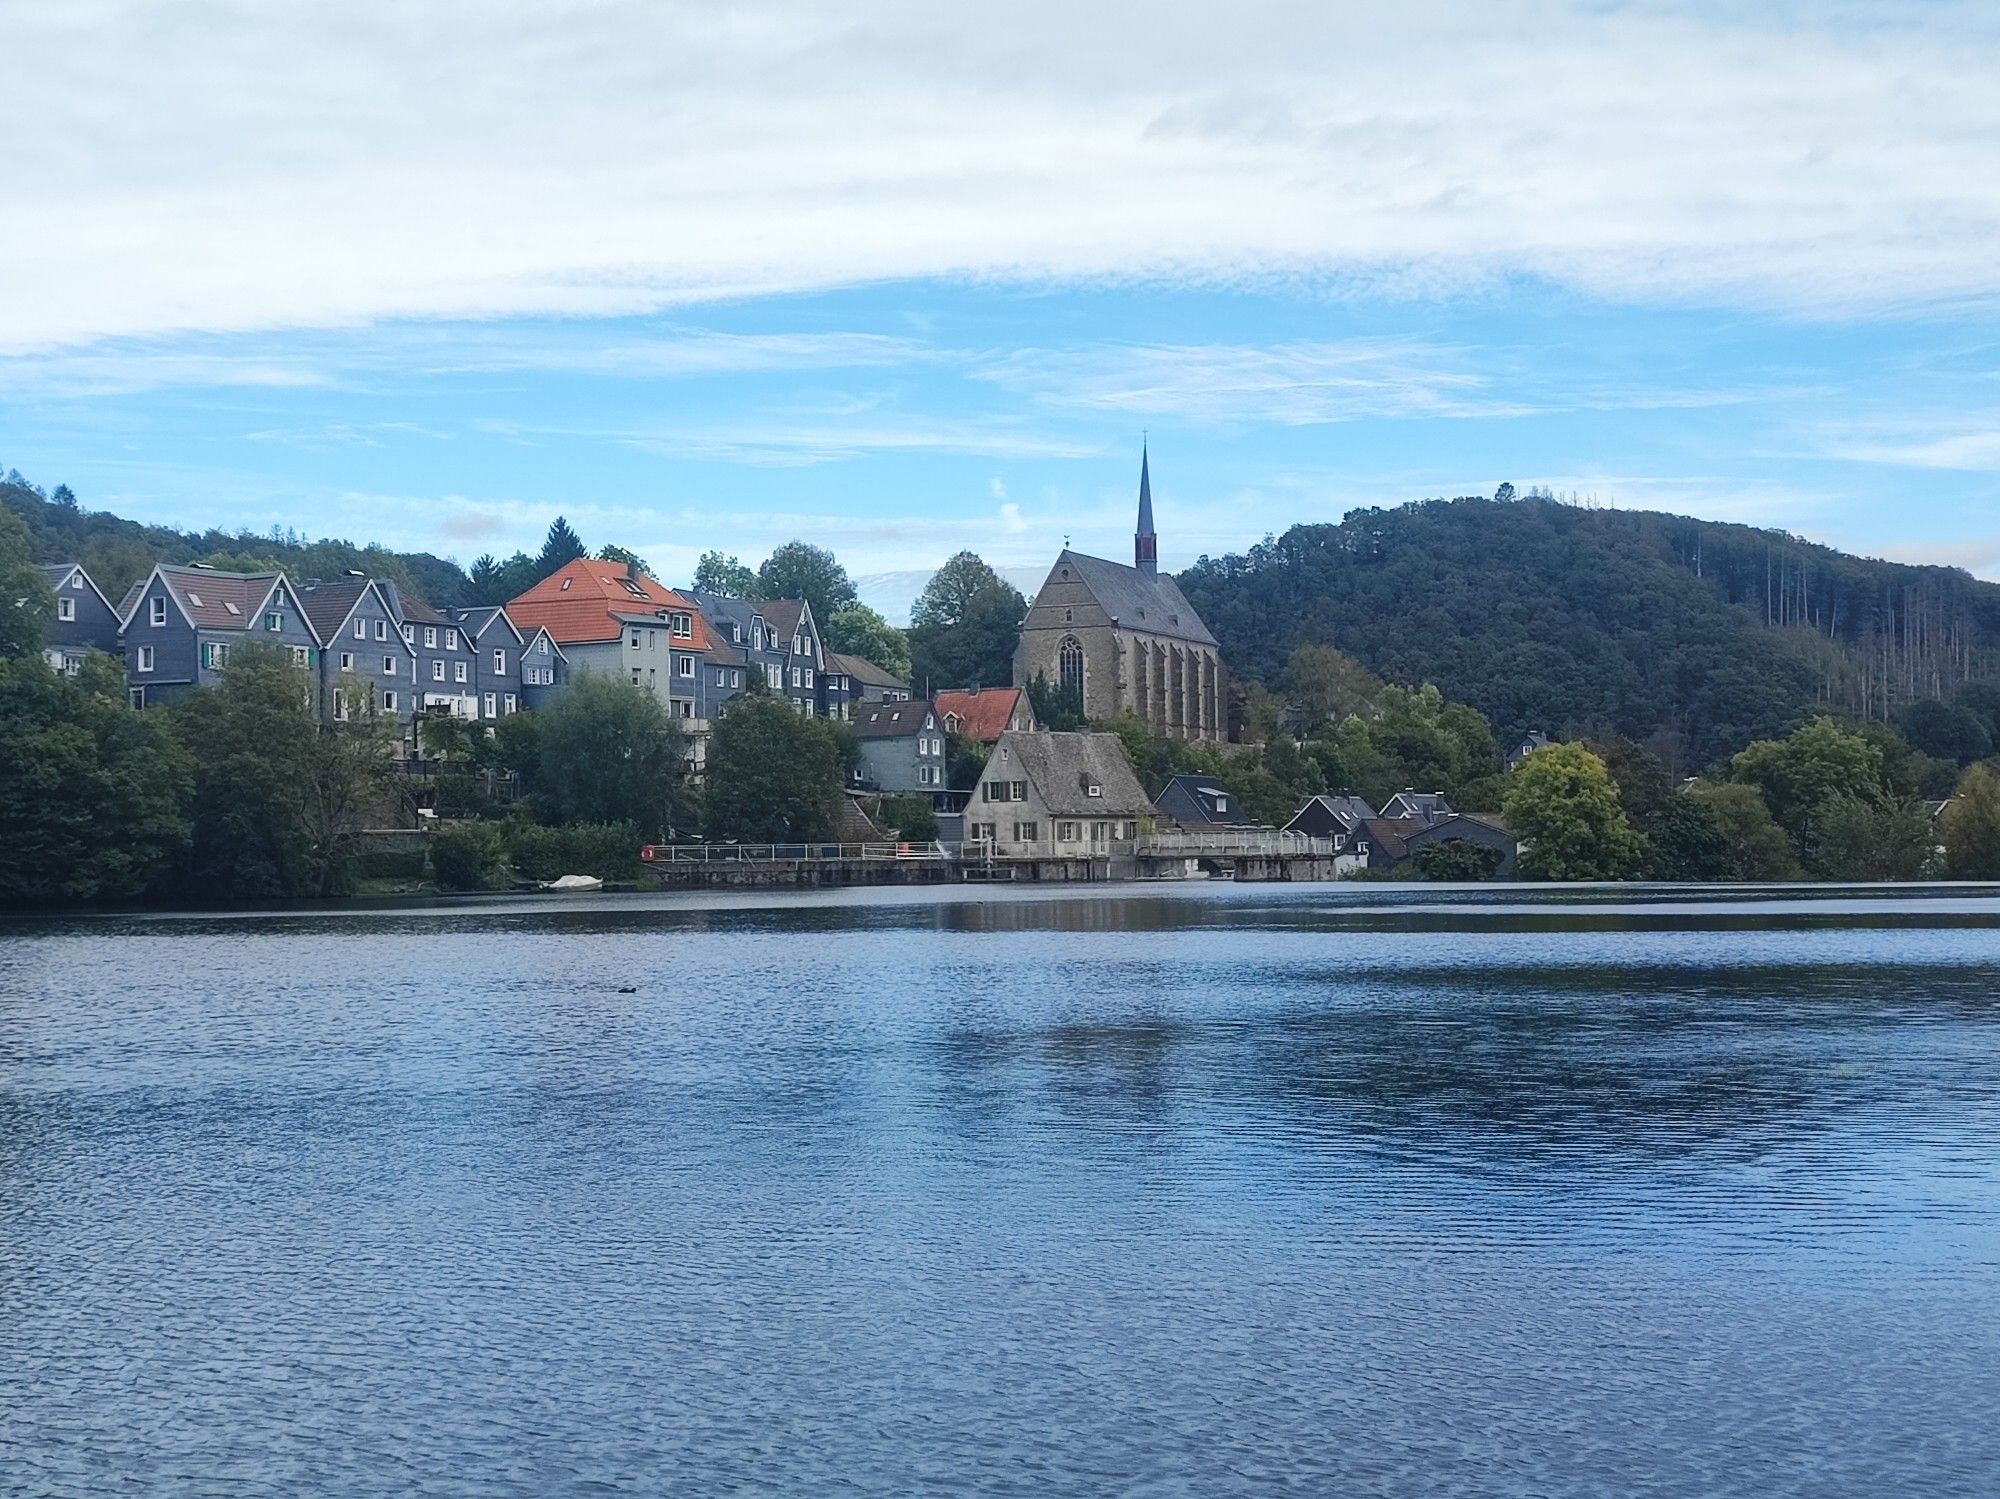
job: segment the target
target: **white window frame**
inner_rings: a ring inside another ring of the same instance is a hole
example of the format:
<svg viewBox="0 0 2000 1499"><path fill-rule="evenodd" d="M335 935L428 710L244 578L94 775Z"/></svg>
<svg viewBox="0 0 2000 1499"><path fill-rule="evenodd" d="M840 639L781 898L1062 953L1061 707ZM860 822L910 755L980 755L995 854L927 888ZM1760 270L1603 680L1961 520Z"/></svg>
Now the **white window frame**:
<svg viewBox="0 0 2000 1499"><path fill-rule="evenodd" d="M445 631L445 647L449 650L458 650L458 631L453 628Z"/></svg>
<svg viewBox="0 0 2000 1499"><path fill-rule="evenodd" d="M442 658L434 658L432 662L432 681L441 682L445 681L445 663Z"/></svg>
<svg viewBox="0 0 2000 1499"><path fill-rule="evenodd" d="M353 633L355 639L365 641L367 637L367 621L361 617L355 617Z"/></svg>
<svg viewBox="0 0 2000 1499"><path fill-rule="evenodd" d="M495 648L493 652L493 668L496 675L504 676L507 671L507 654L504 648Z"/></svg>
<svg viewBox="0 0 2000 1499"><path fill-rule="evenodd" d="M517 711L518 704L516 695L512 693L503 694L503 716L511 715Z"/></svg>
<svg viewBox="0 0 2000 1499"><path fill-rule="evenodd" d="M497 717L497 696L492 691L482 694L482 710L483 716L490 719Z"/></svg>
<svg viewBox="0 0 2000 1499"><path fill-rule="evenodd" d="M383 656L382 673L386 677L393 677L397 675L396 668L396 658L392 656Z"/></svg>
<svg viewBox="0 0 2000 1499"><path fill-rule="evenodd" d="M137 647L135 671L141 673L152 673L155 668L155 648L150 645L141 645Z"/></svg>
<svg viewBox="0 0 2000 1499"><path fill-rule="evenodd" d="M339 658L339 667L342 672L351 672L354 668L354 655L350 652L342 652Z"/></svg>
<svg viewBox="0 0 2000 1499"><path fill-rule="evenodd" d="M454 663L454 681L459 684L465 684L468 679L468 663L461 661Z"/></svg>
<svg viewBox="0 0 2000 1499"><path fill-rule="evenodd" d="M155 596L150 600L149 613L149 623L155 627L165 626L167 619L167 612L166 599L162 596Z"/></svg>
<svg viewBox="0 0 2000 1499"><path fill-rule="evenodd" d="M57 619L61 622L74 622L76 618L76 602L73 596L64 595L57 598Z"/></svg>
<svg viewBox="0 0 2000 1499"><path fill-rule="evenodd" d="M393 713L397 711L397 694L392 690L385 690L382 694L382 707L385 712Z"/></svg>
<svg viewBox="0 0 2000 1499"><path fill-rule="evenodd" d="M695 668L693 658L683 656L679 662L679 677L691 679L695 676Z"/></svg>
<svg viewBox="0 0 2000 1499"><path fill-rule="evenodd" d="M379 618L375 622L375 640L382 643L388 639L387 621Z"/></svg>

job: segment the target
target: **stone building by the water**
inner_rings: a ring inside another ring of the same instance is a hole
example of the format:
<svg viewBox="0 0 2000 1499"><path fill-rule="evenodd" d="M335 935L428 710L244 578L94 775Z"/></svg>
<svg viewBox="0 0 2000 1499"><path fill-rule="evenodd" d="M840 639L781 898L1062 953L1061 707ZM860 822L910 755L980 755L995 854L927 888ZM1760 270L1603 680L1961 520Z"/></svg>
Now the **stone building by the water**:
<svg viewBox="0 0 2000 1499"><path fill-rule="evenodd" d="M1162 735L1179 739L1220 741L1227 734L1227 679L1217 643L1171 577L1159 573L1147 456L1143 455L1133 566L1064 549L1031 604L1021 630L1014 661L1014 683L1025 687L1039 676L1069 693L1089 720L1101 721L1123 712L1134 713Z"/></svg>

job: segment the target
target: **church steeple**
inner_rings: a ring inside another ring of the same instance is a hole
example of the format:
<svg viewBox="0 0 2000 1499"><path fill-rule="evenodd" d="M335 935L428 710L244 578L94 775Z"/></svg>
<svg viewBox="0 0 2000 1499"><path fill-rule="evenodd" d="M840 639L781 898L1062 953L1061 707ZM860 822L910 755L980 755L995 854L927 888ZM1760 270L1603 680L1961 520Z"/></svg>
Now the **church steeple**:
<svg viewBox="0 0 2000 1499"><path fill-rule="evenodd" d="M1134 565L1139 571L1150 574L1157 573L1157 537L1155 531L1150 489L1149 462L1146 444L1142 441L1142 468L1140 481L1137 522L1134 544Z"/></svg>

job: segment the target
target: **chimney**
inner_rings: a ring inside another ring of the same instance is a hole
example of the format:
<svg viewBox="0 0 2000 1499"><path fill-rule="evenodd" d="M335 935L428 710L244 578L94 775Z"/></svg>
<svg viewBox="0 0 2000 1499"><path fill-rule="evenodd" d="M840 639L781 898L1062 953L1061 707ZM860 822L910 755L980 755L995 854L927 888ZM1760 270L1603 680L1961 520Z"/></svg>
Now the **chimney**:
<svg viewBox="0 0 2000 1499"><path fill-rule="evenodd" d="M628 579L636 583L640 580L641 575L638 561L634 559L628 560L626 567L626 575Z"/></svg>

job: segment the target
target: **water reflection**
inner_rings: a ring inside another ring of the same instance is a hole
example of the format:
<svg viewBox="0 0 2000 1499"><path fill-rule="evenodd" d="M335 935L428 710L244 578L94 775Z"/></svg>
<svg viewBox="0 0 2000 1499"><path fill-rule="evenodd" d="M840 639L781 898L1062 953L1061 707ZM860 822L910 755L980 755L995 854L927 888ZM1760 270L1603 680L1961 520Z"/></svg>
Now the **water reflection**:
<svg viewBox="0 0 2000 1499"><path fill-rule="evenodd" d="M1982 893L1776 892L1704 902L1682 894L1218 888L584 902L15 924L0 943L0 1444L14 1488L81 1493L127 1485L266 1491L693 1489L1034 1492L1896 1493L1985 1493L2000 1464L2000 909Z"/></svg>

